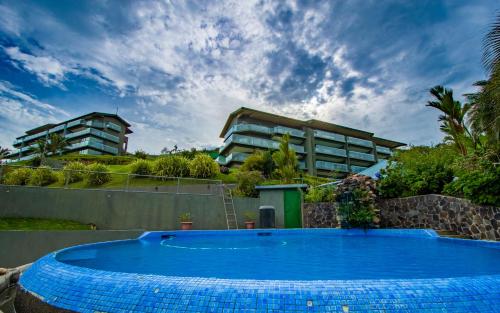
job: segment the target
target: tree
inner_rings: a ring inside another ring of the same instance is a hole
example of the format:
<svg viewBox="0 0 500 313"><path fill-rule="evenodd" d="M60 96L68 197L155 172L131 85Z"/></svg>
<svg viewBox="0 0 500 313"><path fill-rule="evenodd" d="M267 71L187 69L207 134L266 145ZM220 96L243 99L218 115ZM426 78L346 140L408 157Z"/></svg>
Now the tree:
<svg viewBox="0 0 500 313"><path fill-rule="evenodd" d="M7 157L10 153L10 149L6 148L0 146L0 160L1 160Z"/></svg>
<svg viewBox="0 0 500 313"><path fill-rule="evenodd" d="M297 176L298 168L298 162L296 154L294 150L290 148L289 141L290 137L289 134L285 134L282 138L280 143L279 150L274 152L272 155L272 157L276 166L275 172L276 176L283 180L284 182L289 183Z"/></svg>
<svg viewBox="0 0 500 313"><path fill-rule="evenodd" d="M450 89L446 89L441 86L436 86L430 89L430 94L438 101L428 101L427 106L433 107L444 113L439 116L439 120L442 123L440 129L446 134L445 141L454 142L457 148L463 156L467 154L467 142L473 139L469 131L465 125L465 116L470 108L470 104L463 105L458 101L453 99L453 91Z"/></svg>
<svg viewBox="0 0 500 313"><path fill-rule="evenodd" d="M240 168L241 171L259 171L266 178L270 178L273 172L275 167L271 151L265 151L257 150L247 157Z"/></svg>
<svg viewBox="0 0 500 313"><path fill-rule="evenodd" d="M60 154L62 154L65 149L67 148L68 144L67 139L60 135L55 133L54 133L49 136L49 139L47 145L47 151L53 155Z"/></svg>

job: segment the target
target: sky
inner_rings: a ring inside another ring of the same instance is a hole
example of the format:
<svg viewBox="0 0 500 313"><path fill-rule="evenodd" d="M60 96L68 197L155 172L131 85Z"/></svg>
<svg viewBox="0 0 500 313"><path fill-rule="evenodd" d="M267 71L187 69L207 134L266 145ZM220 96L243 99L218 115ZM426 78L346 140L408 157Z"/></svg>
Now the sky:
<svg viewBox="0 0 500 313"><path fill-rule="evenodd" d="M129 139L129 152L139 149L158 154L163 147L210 148L222 144L219 134L229 113L243 106L302 119L316 119L373 132L377 136L416 145L439 143L442 139L437 120L438 112L424 105L430 98L428 90L437 84L452 88L457 98L463 101L463 94L474 90L472 83L487 77L481 63L481 42L500 7L497 1L379 0L319 1L126 1L122 0L74 1L0 1L0 147L11 147L13 140L27 130L46 123L60 121L94 111L117 113L131 123L133 132Z"/></svg>

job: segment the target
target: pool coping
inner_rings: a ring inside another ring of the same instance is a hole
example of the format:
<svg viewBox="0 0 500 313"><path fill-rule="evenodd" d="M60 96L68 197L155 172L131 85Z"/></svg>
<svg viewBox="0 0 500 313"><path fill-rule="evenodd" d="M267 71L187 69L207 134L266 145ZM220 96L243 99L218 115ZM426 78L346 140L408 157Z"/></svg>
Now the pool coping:
<svg viewBox="0 0 500 313"><path fill-rule="evenodd" d="M403 279L319 280L304 281L286 280L226 279L197 277L168 276L105 271L75 266L60 262L56 258L57 253L70 249L97 244L86 244L60 250L44 256L22 275L20 284L23 288L43 301L54 306L78 312L173 312L181 310L188 312L229 312L246 310L252 312L316 311L343 311L347 305L348 312L402 312L450 310L459 312L500 312L500 275L489 275L445 278ZM330 229L268 230L258 229L254 230L230 230L233 235L261 232L273 232L281 234L299 234L303 232L332 233L348 236L370 235L381 236L423 237L491 248L500 249L500 242L496 242L440 237L434 230L402 229L352 230ZM163 235L180 233L176 231L155 231L145 233L137 239L142 240L159 238ZM227 235L228 231L211 230L182 232L183 236L193 236L222 233Z"/></svg>

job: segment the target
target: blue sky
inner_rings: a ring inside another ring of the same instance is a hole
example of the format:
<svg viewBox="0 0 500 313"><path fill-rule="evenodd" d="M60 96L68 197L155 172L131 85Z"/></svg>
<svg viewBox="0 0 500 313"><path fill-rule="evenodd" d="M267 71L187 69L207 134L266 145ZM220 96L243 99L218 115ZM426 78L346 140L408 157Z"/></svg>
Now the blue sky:
<svg viewBox="0 0 500 313"><path fill-rule="evenodd" d="M10 147L15 137L32 127L92 111L118 112L133 125L129 150L143 149L158 154L162 147L177 145L181 148L218 146L221 142L218 136L228 114L242 105L302 119L314 118L374 132L379 136L414 144L431 144L441 141L436 112L425 106L430 88L438 84L453 88L457 97L473 90L472 82L486 78L481 63L481 41L500 6L496 1L440 1L436 0L394 1L185 1L164 2L142 1L0 1L0 145Z"/></svg>

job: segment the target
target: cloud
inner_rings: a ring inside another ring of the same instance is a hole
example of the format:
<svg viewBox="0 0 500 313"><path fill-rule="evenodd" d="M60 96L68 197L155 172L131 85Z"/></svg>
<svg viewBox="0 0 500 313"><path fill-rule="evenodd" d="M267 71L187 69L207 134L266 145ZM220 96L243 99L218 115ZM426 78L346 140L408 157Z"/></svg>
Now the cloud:
<svg viewBox="0 0 500 313"><path fill-rule="evenodd" d="M37 2L22 2L0 8L0 42L10 62L20 70L30 73L47 89L54 106L72 114L83 113L85 100L94 108L98 102L101 110L114 111L118 105L122 116L131 122L135 131L130 140L131 149L141 148L151 152L159 152L163 146L178 145L184 147L221 144L218 135L228 114L242 105L299 118L314 118L375 132L379 136L419 144L437 142L441 137L434 112L425 107L428 89L437 84L445 84L456 89L457 95L471 90L471 83L485 76L480 67L480 43L482 32L493 13L493 5L486 1L456 4L440 1L423 1L408 3L393 1L382 4L376 1L324 2L287 1L199 2L178 2L123 1L118 8L112 1L86 1L55 6ZM79 107L71 107L72 99L78 99ZM31 86L23 85L18 89L27 88L26 93L30 94Z"/></svg>

